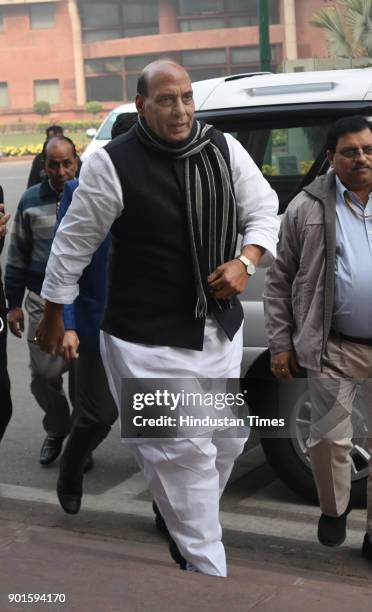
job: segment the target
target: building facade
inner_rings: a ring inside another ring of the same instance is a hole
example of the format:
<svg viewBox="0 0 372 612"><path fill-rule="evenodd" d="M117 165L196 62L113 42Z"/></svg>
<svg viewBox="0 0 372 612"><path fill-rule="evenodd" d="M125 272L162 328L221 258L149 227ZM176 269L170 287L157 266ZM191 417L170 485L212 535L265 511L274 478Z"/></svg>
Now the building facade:
<svg viewBox="0 0 372 612"><path fill-rule="evenodd" d="M174 58L186 67L194 80L230 74L259 70L258 0L38 0L0 0L0 114L3 119L9 116L25 117L30 115L36 101L48 101L55 115L73 116L83 110L87 101L98 100L108 109L120 102L134 100L137 79L142 67L152 60L164 56ZM270 38L273 69L277 69L283 60L295 60L302 57L327 56L323 35L309 24L312 13L331 0L269 0L270 20Z"/></svg>

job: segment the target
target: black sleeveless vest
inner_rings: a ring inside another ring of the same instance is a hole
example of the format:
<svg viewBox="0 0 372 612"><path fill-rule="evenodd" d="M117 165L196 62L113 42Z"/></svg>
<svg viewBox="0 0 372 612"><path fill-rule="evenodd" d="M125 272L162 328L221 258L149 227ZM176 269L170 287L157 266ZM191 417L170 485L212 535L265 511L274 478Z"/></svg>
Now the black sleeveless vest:
<svg viewBox="0 0 372 612"><path fill-rule="evenodd" d="M112 250L109 263L108 282L108 295L102 329L112 335L129 342L203 350L205 319L196 319L194 315L196 300L195 283L190 251L183 180L183 161L173 159L168 155L149 150L138 139L134 128L110 142L105 148L118 174L122 186L124 208L121 215L112 226ZM232 308L214 313L229 338L233 338L243 319L242 308L238 299L234 299ZM220 148L226 159L227 144L223 135L217 132L225 147L225 152Z"/></svg>

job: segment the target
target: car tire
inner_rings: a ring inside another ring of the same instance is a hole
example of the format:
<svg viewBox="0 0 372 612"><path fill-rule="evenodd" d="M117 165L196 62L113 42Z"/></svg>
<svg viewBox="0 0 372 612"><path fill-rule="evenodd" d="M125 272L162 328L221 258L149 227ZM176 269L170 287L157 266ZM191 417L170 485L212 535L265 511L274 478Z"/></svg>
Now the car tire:
<svg viewBox="0 0 372 612"><path fill-rule="evenodd" d="M286 432L281 431L277 426L266 431L259 427L262 447L269 465L284 484L303 499L311 503L318 504L318 498L309 459L306 450L306 429L299 429L298 422L303 427L308 427L310 423L310 412L311 406L308 395L306 378L297 379L296 384L280 383L273 377L270 368L270 351L265 351L256 360L249 369L242 381L242 385L251 415L256 415L261 418L279 419L283 417L286 421ZM366 507L366 489L368 469L368 460L358 457L360 464L361 471L352 479L351 494L351 502L354 507ZM366 424L359 414L360 425L354 424L354 430L363 428L364 444L367 433ZM306 374L303 370L302 377ZM359 413L355 410L357 417Z"/></svg>
<svg viewBox="0 0 372 612"><path fill-rule="evenodd" d="M314 504L318 504L318 498L312 472L299 458L295 450L291 439L285 438L261 438L261 445L268 463L276 474L285 485L304 500Z"/></svg>

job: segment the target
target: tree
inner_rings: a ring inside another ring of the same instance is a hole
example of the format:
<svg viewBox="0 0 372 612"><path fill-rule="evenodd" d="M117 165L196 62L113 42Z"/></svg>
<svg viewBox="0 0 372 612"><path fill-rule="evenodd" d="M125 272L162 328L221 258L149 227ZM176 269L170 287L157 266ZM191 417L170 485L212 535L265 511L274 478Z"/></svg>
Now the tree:
<svg viewBox="0 0 372 612"><path fill-rule="evenodd" d="M372 0L342 0L348 9L346 20L348 25L351 29L353 34L352 33L354 47L359 48L368 56L372 56Z"/></svg>
<svg viewBox="0 0 372 612"><path fill-rule="evenodd" d="M312 19L311 24L326 31L326 40L331 57L358 57L362 55L372 56L372 0L339 0L335 6L324 8L314 14Z"/></svg>
<svg viewBox="0 0 372 612"><path fill-rule="evenodd" d="M100 102L94 101L91 101L87 102L85 107L87 112L89 112L93 114L93 116L97 114L102 111L102 105Z"/></svg>
<svg viewBox="0 0 372 612"><path fill-rule="evenodd" d="M50 102L40 100L40 101L35 102L34 107L34 112L42 116L49 114L51 111L51 107L49 103Z"/></svg>

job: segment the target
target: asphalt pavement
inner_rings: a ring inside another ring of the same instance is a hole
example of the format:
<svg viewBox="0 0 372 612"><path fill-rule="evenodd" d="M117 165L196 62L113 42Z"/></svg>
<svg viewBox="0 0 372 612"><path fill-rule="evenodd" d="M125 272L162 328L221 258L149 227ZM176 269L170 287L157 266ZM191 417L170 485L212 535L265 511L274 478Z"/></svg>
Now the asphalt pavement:
<svg viewBox="0 0 372 612"><path fill-rule="evenodd" d="M128 451L120 441L117 426L95 453L96 466L85 478L85 491L81 513L68 517L59 507L55 492L59 461L47 468L42 468L37 460L44 435L41 425L42 414L29 391L28 353L25 340L9 337L9 365L14 405L14 415L0 449L0 611L59 609L83 612L196 612L200 610L215 612L310 612L365 612L372 607L372 565L361 558L360 550L365 528L365 510L352 511L348 523L348 538L342 547L335 549L322 548L315 537L319 508L304 503L279 482L265 461L260 447L253 444L239 461L221 504L221 518L228 558L229 576L226 580L180 571L170 559L165 541L155 530L150 496L143 479ZM0 182L4 187L7 208L13 212L27 179L29 163L9 163L2 160L0 164ZM23 595L64 595L56 600L22 603ZM9 594L18 594L11 603Z"/></svg>

